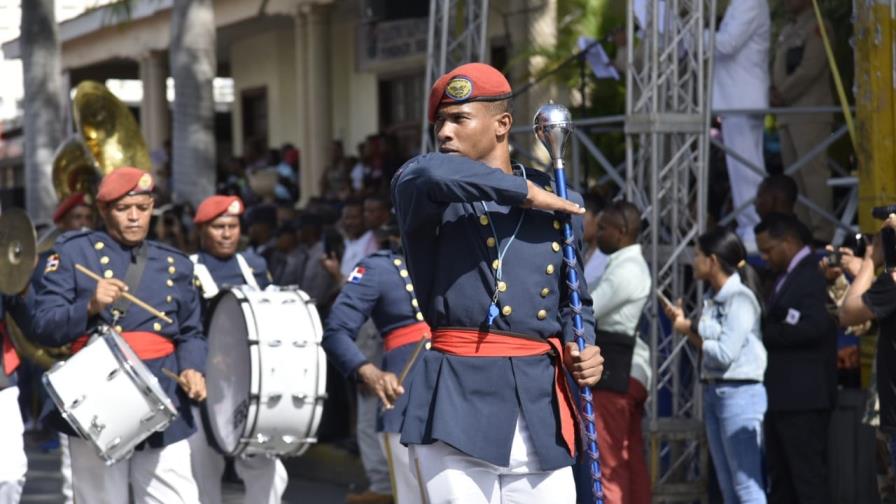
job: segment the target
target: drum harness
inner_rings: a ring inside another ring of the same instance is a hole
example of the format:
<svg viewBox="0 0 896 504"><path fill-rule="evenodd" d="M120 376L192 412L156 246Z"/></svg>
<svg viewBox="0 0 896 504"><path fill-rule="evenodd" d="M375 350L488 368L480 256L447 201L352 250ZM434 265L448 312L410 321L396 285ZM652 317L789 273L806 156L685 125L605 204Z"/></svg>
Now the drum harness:
<svg viewBox="0 0 896 504"><path fill-rule="evenodd" d="M217 295L220 289L211 274L206 265L199 261L199 254L191 254L189 257L194 264L194 273L201 283L203 298L210 299ZM254 272L250 267L241 253L236 253L235 255L241 272L247 285L257 290L261 290L254 276Z"/></svg>
<svg viewBox="0 0 896 504"><path fill-rule="evenodd" d="M136 292L144 272L148 256L148 247L144 241L132 248L130 252L131 258L126 272L124 281L131 293ZM132 302L122 297L121 297L112 304L111 311L113 316L111 325L115 326L119 320L123 317L130 306Z"/></svg>

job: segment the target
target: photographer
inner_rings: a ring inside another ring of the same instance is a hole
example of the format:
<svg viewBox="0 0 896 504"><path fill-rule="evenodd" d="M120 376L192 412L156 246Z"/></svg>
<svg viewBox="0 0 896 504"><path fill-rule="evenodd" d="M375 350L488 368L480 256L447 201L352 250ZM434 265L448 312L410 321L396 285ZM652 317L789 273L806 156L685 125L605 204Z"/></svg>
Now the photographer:
<svg viewBox="0 0 896 504"><path fill-rule="evenodd" d="M884 433L892 436L896 431L896 347L896 282L892 268L892 261L888 261L887 268L879 275L875 274L876 269L883 265L885 256L892 256L896 249L892 240L883 235L891 236L896 226L896 215L890 214L882 228L882 231L868 247L852 282L838 311L840 324L845 327L858 325L875 319L880 327L876 351L876 371L880 413L880 430ZM845 270L854 269L844 264Z"/></svg>

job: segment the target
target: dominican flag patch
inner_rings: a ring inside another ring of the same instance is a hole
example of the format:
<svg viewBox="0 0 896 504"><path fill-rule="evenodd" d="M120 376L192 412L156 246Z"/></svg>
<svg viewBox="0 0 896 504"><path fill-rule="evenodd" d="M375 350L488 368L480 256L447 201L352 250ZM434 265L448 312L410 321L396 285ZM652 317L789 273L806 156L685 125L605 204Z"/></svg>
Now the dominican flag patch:
<svg viewBox="0 0 896 504"><path fill-rule="evenodd" d="M350 283L359 284L361 281L365 272L365 268L361 266L356 266L353 270L348 276L347 281Z"/></svg>
<svg viewBox="0 0 896 504"><path fill-rule="evenodd" d="M57 254L53 254L47 259L45 270L44 274L49 273L57 270L59 266L60 262L60 256Z"/></svg>

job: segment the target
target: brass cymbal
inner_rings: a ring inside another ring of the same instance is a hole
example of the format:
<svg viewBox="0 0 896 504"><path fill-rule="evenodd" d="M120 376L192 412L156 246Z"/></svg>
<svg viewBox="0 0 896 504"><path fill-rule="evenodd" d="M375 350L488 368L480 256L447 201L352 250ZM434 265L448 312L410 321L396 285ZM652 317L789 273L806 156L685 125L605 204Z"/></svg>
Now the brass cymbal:
<svg viewBox="0 0 896 504"><path fill-rule="evenodd" d="M35 267L36 251L36 234L30 219L23 210L17 208L3 209L0 215L0 292L10 295L15 295L24 290L30 280L33 271Z"/></svg>

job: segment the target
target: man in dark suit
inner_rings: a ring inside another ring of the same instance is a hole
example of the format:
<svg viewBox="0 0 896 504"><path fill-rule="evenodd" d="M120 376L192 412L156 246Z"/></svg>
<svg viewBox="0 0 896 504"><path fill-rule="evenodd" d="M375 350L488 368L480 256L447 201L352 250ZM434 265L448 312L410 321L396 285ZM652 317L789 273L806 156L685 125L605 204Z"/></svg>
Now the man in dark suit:
<svg viewBox="0 0 896 504"><path fill-rule="evenodd" d="M793 215L769 214L755 229L759 251L777 278L769 290L763 329L763 340L768 352L768 364L765 380L768 396L768 409L765 420L770 503L830 503L826 468L828 427L836 396L836 325L826 309L825 280L807 244L811 238L808 229Z"/></svg>

